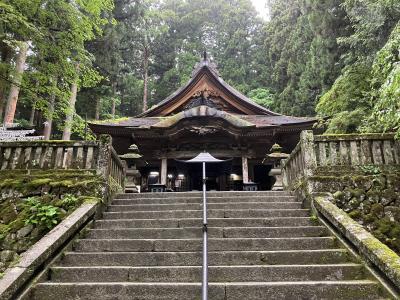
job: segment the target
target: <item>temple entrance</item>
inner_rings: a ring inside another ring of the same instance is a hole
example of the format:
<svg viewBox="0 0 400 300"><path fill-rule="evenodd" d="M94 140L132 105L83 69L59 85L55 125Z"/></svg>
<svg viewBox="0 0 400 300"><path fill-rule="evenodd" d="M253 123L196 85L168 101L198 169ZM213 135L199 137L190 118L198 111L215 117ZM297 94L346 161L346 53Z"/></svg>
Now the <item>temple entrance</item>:
<svg viewBox="0 0 400 300"><path fill-rule="evenodd" d="M211 191L213 190L218 191L222 191L229 190L229 181L226 179L229 177L230 171L232 168L232 161L216 164L207 164L206 169L207 190ZM202 190L202 164L191 164L187 165L187 169L190 179L190 190L196 191L198 190Z"/></svg>
<svg viewBox="0 0 400 300"><path fill-rule="evenodd" d="M202 190L202 164L187 164L180 160L171 159L167 159L166 163L167 167L164 172L165 179L164 184L167 191L173 192L198 191ZM235 158L219 164L207 164L206 168L207 182L207 191L243 191L243 171L242 158ZM248 167L248 177L250 182L254 182L257 186L257 190L270 190L274 183L274 179L267 175L273 166L269 165L263 165L258 161L249 160ZM152 185L160 185L162 182L162 163L153 160L146 165L138 168L142 176L141 189L143 192L150 191Z"/></svg>

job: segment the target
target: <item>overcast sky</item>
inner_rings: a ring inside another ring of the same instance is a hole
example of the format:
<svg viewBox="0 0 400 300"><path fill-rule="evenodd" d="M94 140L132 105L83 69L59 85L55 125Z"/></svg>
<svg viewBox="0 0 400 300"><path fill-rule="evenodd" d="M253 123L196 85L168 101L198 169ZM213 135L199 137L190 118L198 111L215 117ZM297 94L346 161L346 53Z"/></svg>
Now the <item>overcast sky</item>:
<svg viewBox="0 0 400 300"><path fill-rule="evenodd" d="M264 19L267 19L268 13L266 6L266 1L268 0L251 0L256 8L256 9L259 13Z"/></svg>

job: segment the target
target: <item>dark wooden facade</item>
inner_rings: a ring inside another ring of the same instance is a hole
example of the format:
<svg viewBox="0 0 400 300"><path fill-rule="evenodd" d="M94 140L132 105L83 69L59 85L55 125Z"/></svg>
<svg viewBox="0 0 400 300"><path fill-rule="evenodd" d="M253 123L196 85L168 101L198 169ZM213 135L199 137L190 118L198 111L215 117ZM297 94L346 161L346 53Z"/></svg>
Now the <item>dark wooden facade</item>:
<svg viewBox="0 0 400 300"><path fill-rule="evenodd" d="M290 153L298 141L300 131L311 128L316 120L308 118L299 118L281 115L260 106L223 81L214 65L205 57L194 69L191 80L184 86L156 106L137 116L125 120L98 124L90 124L91 129L97 134L107 133L112 135L114 148L121 154L125 153L131 144L137 144L143 157L136 163L142 175L142 188L146 190L151 183L160 183L173 190L191 190L200 188L200 168L186 165L180 161L190 159L202 151L207 151L218 158L231 160L219 166L210 166L208 174L210 189L225 190L242 188L243 183L256 182L260 189L269 189L271 184L267 174L271 166L262 164L263 159L273 144L277 143L281 145L284 151Z"/></svg>

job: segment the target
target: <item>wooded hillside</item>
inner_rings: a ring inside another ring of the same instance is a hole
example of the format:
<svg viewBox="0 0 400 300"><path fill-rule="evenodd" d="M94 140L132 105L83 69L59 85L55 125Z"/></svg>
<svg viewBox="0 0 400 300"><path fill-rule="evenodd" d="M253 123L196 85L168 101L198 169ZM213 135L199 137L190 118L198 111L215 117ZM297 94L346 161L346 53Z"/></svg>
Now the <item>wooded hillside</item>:
<svg viewBox="0 0 400 300"><path fill-rule="evenodd" d="M86 119L103 119L133 116L158 103L188 80L195 64L205 51L215 61L224 80L262 105L281 113L289 115L331 117L326 121L320 121L330 133L400 131L400 2L396 0L269 0L270 20L261 20L250 0L79 0L72 1L24 0L0 0L0 114L2 122L36 126L47 137L68 139L82 137Z"/></svg>

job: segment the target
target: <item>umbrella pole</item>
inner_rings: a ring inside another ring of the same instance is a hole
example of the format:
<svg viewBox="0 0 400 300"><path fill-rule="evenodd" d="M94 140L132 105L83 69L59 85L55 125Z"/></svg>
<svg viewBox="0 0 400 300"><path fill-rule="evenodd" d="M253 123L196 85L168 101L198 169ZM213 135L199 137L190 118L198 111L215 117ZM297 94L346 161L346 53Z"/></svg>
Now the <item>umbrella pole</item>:
<svg viewBox="0 0 400 300"><path fill-rule="evenodd" d="M206 189L206 163L202 161L203 181L203 254L202 277L202 300L207 300L208 298L208 258L207 235L207 212Z"/></svg>

